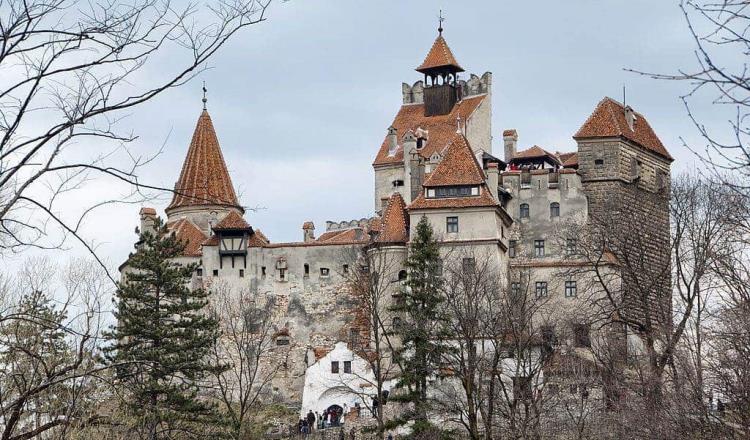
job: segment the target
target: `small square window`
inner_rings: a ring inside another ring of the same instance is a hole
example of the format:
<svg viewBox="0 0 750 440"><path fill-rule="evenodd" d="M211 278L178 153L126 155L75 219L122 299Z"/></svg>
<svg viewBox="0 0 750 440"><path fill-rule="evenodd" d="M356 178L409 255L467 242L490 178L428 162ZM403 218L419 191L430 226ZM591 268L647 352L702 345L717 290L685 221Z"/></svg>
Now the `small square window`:
<svg viewBox="0 0 750 440"><path fill-rule="evenodd" d="M509 257L511 258L515 258L517 254L517 240L509 240L508 253Z"/></svg>
<svg viewBox="0 0 750 440"><path fill-rule="evenodd" d="M310 269L309 264L305 263L303 267L304 269L304 277L308 277L309 275Z"/></svg>
<svg viewBox="0 0 750 440"><path fill-rule="evenodd" d="M535 293L537 298L542 298L547 297L548 293L547 286L547 282L536 282L535 287Z"/></svg>
<svg viewBox="0 0 750 440"><path fill-rule="evenodd" d="M328 277L330 273L330 272L329 268L320 267L320 276L324 277Z"/></svg>
<svg viewBox="0 0 750 440"><path fill-rule="evenodd" d="M446 218L446 229L448 233L455 233L459 232L459 230L458 217L452 216Z"/></svg>
<svg viewBox="0 0 750 440"><path fill-rule="evenodd" d="M602 159L596 159L594 162L596 167L600 167L604 166L604 160Z"/></svg>
<svg viewBox="0 0 750 440"><path fill-rule="evenodd" d="M239 269L239 277L244 277L245 273L244 274L244 269Z"/></svg>
<svg viewBox="0 0 750 440"><path fill-rule="evenodd" d="M344 373L346 373L350 374L352 371L351 366L352 368L352 364L351 361L344 361L343 364L344 369Z"/></svg>
<svg viewBox="0 0 750 440"><path fill-rule="evenodd" d="M348 264L344 264L343 267L343 272L344 274L348 274L349 272L349 266Z"/></svg>
<svg viewBox="0 0 750 440"><path fill-rule="evenodd" d="M535 240L534 243L534 256L537 257L544 257L545 255L545 245L544 240Z"/></svg>
<svg viewBox="0 0 750 440"><path fill-rule="evenodd" d="M462 265L463 272L466 274L470 274L474 273L476 264L474 258L466 257L468 258L463 258Z"/></svg>
<svg viewBox="0 0 750 440"><path fill-rule="evenodd" d="M215 276L215 277L219 275L219 273L218 269L214 269L212 272L213 276Z"/></svg>
<svg viewBox="0 0 750 440"><path fill-rule="evenodd" d="M528 204L524 203L520 205L520 210L519 215L520 213L520 218L529 218L530 216L530 209Z"/></svg>
<svg viewBox="0 0 750 440"><path fill-rule="evenodd" d="M339 362L337 361L332 361L331 364L331 373L336 374L340 373L339 372Z"/></svg>
<svg viewBox="0 0 750 440"><path fill-rule="evenodd" d="M196 271L196 275L200 277L203 276L203 269L201 268L197 268Z"/></svg>
<svg viewBox="0 0 750 440"><path fill-rule="evenodd" d="M577 285L576 281L566 281L565 284L565 297L576 297L577 295Z"/></svg>
<svg viewBox="0 0 750 440"><path fill-rule="evenodd" d="M266 267L264 266L262 267L261 268L261 275L264 279L266 276Z"/></svg>

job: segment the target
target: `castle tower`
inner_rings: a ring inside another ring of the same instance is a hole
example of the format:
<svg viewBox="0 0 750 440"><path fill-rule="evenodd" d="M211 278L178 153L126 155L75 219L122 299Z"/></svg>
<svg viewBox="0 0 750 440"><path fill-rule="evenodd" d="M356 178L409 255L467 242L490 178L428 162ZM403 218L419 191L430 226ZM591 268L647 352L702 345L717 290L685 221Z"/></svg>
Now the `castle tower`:
<svg viewBox="0 0 750 440"><path fill-rule="evenodd" d="M184 217L190 220L198 226L206 233L210 232L210 227L223 219L228 213L233 212L243 214L244 210L239 204L218 140L211 118L205 106L198 120L179 178L174 187L175 191L171 203L165 210L170 222Z"/></svg>
<svg viewBox="0 0 750 440"><path fill-rule="evenodd" d="M449 114L455 104L461 97L461 89L458 84L457 74L464 71L455 58L442 35L442 27L440 27L438 36L424 61L416 70L424 75L424 99L425 117Z"/></svg>

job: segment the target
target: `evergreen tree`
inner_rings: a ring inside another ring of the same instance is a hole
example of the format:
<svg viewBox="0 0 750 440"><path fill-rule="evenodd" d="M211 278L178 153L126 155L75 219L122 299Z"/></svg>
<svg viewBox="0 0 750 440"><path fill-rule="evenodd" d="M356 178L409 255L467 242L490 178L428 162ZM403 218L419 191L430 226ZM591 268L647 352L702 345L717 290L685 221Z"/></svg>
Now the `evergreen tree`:
<svg viewBox="0 0 750 440"><path fill-rule="evenodd" d="M137 251L128 259L128 269L117 290L115 301L117 323L109 334L113 344L106 349L108 361L118 365L116 377L125 390L127 407L139 421L139 429L145 432L148 439L173 438L176 432L185 436L206 436L206 430L217 426L220 419L213 405L199 397L200 384L208 375L226 367L208 364L209 351L219 334L217 321L206 313L208 291L201 289L189 289L188 284L196 265L183 265L174 260L182 255L185 245L159 221L153 232L147 231L141 234Z"/></svg>
<svg viewBox="0 0 750 440"><path fill-rule="evenodd" d="M394 424L402 424L412 420L415 422L412 431L413 436L434 429L428 422L427 416L430 405L427 392L427 380L437 373L442 358L447 348L443 343L444 337L442 309L440 304L444 301L441 294L442 282L441 263L438 244L427 218L423 216L416 227L416 233L410 244L409 256L406 262L408 277L399 300L391 310L402 316L402 323L397 330L403 346L393 355L402 369L401 376L395 387L401 390L390 399L411 405L409 409Z"/></svg>

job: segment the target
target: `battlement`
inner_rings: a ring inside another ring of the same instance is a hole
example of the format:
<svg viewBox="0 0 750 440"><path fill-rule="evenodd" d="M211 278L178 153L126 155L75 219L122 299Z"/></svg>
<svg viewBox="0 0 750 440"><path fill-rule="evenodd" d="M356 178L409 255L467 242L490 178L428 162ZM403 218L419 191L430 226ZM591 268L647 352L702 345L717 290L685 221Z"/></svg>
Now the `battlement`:
<svg viewBox="0 0 750 440"><path fill-rule="evenodd" d="M353 228L364 228L369 225L373 218L362 218L360 219L355 219L347 221L336 222L332 221L326 221L326 232L333 231L348 229Z"/></svg>
<svg viewBox="0 0 750 440"><path fill-rule="evenodd" d="M492 76L492 72L486 72L480 77L472 73L468 80L459 79L458 83L461 88L461 94L464 98L487 93L491 93ZM424 102L424 82L420 80L411 85L402 82L402 94L403 104L419 104Z"/></svg>
<svg viewBox="0 0 750 440"><path fill-rule="evenodd" d="M575 170L571 169L562 169L558 170L550 169L540 169L538 170L510 171L502 172L500 179L500 184L513 194L518 194L519 191L529 189L537 190L581 188L581 178Z"/></svg>

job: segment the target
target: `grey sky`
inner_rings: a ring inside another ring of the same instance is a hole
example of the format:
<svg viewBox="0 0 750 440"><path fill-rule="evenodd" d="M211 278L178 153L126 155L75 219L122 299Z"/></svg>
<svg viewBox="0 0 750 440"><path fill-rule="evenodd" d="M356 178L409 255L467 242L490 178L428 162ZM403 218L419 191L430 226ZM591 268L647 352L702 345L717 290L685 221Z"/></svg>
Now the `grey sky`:
<svg viewBox="0 0 750 440"><path fill-rule="evenodd" d="M687 84L660 82L623 71L626 67L662 72L694 67L693 43L676 0L522 1L330 1L295 0L273 4L266 22L243 31L213 59L211 69L183 88L169 92L123 121L141 137L132 148L147 153L164 144L165 152L141 174L142 180L171 187L176 180L201 108L201 80L208 82L208 106L234 183L243 204L265 208L245 215L248 221L275 242L301 240L301 223L313 219L320 233L326 221L372 216L373 185L372 160L401 102L401 83L421 79L414 69L423 60L436 35L438 9L442 8L446 18L444 36L467 73L493 72L493 149L501 156L503 128L517 128L520 149L536 144L550 150L569 151L576 147L571 137L605 94L620 100L624 83L627 87L627 102L644 114L676 160L673 170L678 171L694 165L692 155L681 146L680 135L697 142L696 134L678 97L687 91ZM99 252L116 267L132 248L138 206L119 206L98 212L87 222L85 236L99 241ZM162 213L168 199L152 203Z"/></svg>

